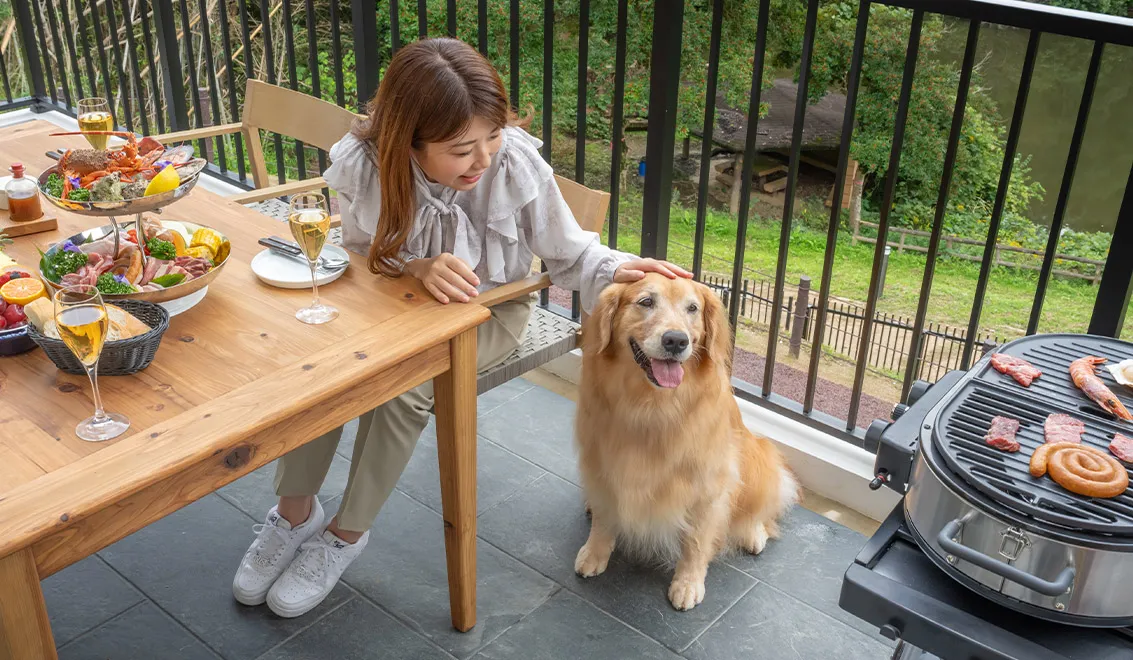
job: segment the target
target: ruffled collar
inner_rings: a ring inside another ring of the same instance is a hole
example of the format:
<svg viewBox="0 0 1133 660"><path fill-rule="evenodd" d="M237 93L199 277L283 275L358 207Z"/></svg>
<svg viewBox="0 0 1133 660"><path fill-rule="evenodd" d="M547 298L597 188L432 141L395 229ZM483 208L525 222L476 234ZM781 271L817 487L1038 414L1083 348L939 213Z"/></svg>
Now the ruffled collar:
<svg viewBox="0 0 1133 660"><path fill-rule="evenodd" d="M445 252L444 238L446 227L453 237L451 252L475 271L484 259L489 281L498 285L508 283L505 245L516 242L518 236L513 219L505 218L488 222L486 237L469 218L463 206L457 202L464 195L491 194L491 188L485 180L471 191L461 191L429 181L415 159L411 158L418 209L404 249L416 259ZM489 170L493 174L499 174L507 147L506 137Z"/></svg>

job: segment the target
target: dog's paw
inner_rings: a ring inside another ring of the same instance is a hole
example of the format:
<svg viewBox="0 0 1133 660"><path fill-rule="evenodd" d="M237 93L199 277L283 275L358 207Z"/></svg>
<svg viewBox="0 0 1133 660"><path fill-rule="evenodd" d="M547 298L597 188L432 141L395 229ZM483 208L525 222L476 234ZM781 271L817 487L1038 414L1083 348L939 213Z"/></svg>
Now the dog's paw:
<svg viewBox="0 0 1133 660"><path fill-rule="evenodd" d="M576 557L575 564L575 572L580 576L586 578L595 577L603 573L607 568L610 557L610 552L601 553L594 550L589 543L581 547Z"/></svg>
<svg viewBox="0 0 1133 660"><path fill-rule="evenodd" d="M675 609L683 611L690 610L702 602L705 596L705 585L703 580L698 581L677 578L671 583L668 594L669 600Z"/></svg>
<svg viewBox="0 0 1133 660"><path fill-rule="evenodd" d="M745 542L744 549L751 554L756 555L760 554L765 548L770 536L763 522L754 524Z"/></svg>

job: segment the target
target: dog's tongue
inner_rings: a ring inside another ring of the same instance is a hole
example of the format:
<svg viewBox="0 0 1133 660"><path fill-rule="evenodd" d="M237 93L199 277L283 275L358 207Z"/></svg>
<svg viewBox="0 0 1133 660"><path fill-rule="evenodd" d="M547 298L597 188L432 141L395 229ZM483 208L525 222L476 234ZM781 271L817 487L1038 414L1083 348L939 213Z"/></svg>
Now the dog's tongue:
<svg viewBox="0 0 1133 660"><path fill-rule="evenodd" d="M683 376L683 367L679 362L673 361L655 359L651 359L651 366L654 377L660 386L666 388L676 388L682 382Z"/></svg>

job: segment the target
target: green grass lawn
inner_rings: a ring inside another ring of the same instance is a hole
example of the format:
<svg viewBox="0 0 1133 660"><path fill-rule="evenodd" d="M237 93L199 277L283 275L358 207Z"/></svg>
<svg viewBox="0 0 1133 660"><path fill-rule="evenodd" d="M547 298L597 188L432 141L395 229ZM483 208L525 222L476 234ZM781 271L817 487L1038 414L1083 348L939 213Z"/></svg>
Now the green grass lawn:
<svg viewBox="0 0 1133 660"><path fill-rule="evenodd" d="M997 266L991 272L979 329L1006 339L1021 336L1025 331L1037 286L1038 272ZM938 260L933 279L927 321L967 328L979 271L978 264L951 257ZM1053 277L1048 285L1039 332L1084 332L1087 327L1098 288L1086 281ZM913 317L916 312L925 265L923 253L893 251L890 256L884 294L877 308L882 312ZM862 243L851 245L847 233L841 233L836 251L831 291L832 295L864 304L872 270L874 245ZM804 227L792 231L786 273L787 285L797 284L800 275L810 275L814 291L820 286L826 241L825 232ZM749 227L744 259L747 277L773 281L779 246L779 222L755 217ZM706 225L704 271L730 274L734 257L736 221L724 213L710 212ZM696 212L674 204L670 221L669 259L686 266L692 265ZM619 245L625 250L636 250L640 240L640 194L633 190L622 197ZM795 222L803 225L825 210L803 211Z"/></svg>
<svg viewBox="0 0 1133 660"><path fill-rule="evenodd" d="M1008 339L1024 335L1037 287L1038 271L993 266L978 329ZM942 258L936 263L926 321L966 329L970 317L980 264L956 258ZM826 239L825 226L829 213L820 200L806 200L795 217L787 261L786 284L795 285L802 274L811 277L813 291L820 287ZM1098 288L1088 281L1053 276L1049 282L1038 331L1043 332L1086 332ZM926 260L924 254L910 251L899 254L894 250L890 256L884 292L877 307L880 312L915 317ZM872 270L874 245L865 243L850 245L848 230L842 230L836 251L831 292L834 296L864 304ZM746 276L754 280L773 280L778 253L781 213L754 206L764 217L753 216L749 226L744 258ZM706 220L704 271L730 276L735 253L736 219L729 214L710 209ZM682 199L675 193L670 218L669 259L686 266L692 265L695 227L695 199ZM641 189L631 176L622 189L619 226L619 248L636 252L640 246ZM609 190L610 157L608 144L594 142L587 145L585 183L592 188ZM555 139L552 163L558 173L574 178L574 142L561 137ZM1127 313L1126 332L1133 323L1133 313ZM637 160L627 155L627 168Z"/></svg>

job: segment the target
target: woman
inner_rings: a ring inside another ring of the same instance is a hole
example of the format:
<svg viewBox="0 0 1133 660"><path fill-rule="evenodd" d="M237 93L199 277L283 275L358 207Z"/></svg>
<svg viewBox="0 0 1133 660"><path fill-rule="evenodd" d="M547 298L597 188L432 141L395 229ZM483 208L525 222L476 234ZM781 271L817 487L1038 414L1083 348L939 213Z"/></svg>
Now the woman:
<svg viewBox="0 0 1133 660"><path fill-rule="evenodd" d="M529 276L533 255L541 257L556 285L581 291L584 308L589 309L606 284L639 280L647 271L690 278L691 274L669 263L639 258L604 247L596 234L580 229L556 185L551 169L538 154L540 143L518 126L497 71L472 47L451 38L420 41L398 51L368 109L369 116L330 150L332 165L323 176L339 196L345 247L367 255L370 271L389 277L415 276L440 303L474 301L479 292ZM348 565L364 550L373 520L395 486L427 422L433 399L432 383L427 383L361 416L348 481L337 515L327 523L317 496L341 437L341 427L287 454L279 461L274 485L280 502L270 510L234 576L233 591L237 601L251 606L266 602L278 616L295 617L310 611L328 595ZM477 363L482 370L501 362L520 345L533 306L531 297L493 306L491 318L477 330Z"/></svg>

